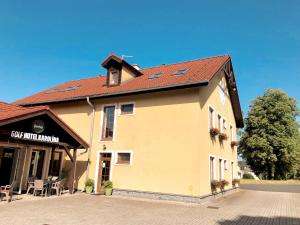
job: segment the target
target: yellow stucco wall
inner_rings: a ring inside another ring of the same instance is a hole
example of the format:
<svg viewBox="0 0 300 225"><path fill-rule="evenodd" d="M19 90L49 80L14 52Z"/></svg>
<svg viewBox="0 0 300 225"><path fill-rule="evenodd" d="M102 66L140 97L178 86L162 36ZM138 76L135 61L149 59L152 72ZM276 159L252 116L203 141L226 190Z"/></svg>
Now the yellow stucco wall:
<svg viewBox="0 0 300 225"><path fill-rule="evenodd" d="M230 99L227 88L226 89L226 96L224 105L221 100L219 84L221 80L222 81L226 84L224 75L221 71L217 76L214 77L207 88L200 89L200 97L201 115L202 124L206 125L200 130L200 134L204 141L205 145L203 149L205 153L203 156L206 156L202 162L203 164L200 176L202 177L206 177L206 179L203 179L205 184L201 185L201 193L205 192L210 191L210 183L206 180L210 180L209 167L209 156L214 156L216 161L215 164L216 175L215 179L219 179L218 168L218 163L219 158L227 161L228 165L228 169L224 171L224 179L230 182L230 184L233 178L237 178L237 147L232 148L230 138L230 126L234 127L233 128L233 140L236 140L236 136L237 132L236 125ZM212 138L210 136L208 126L209 128L209 121L208 117L209 113L209 107L212 107L214 110L214 126L217 127L217 115L219 114L226 120L227 128L225 132L229 138L221 143L218 139L218 137ZM231 162L235 163L234 164L233 174L232 175ZM231 185L227 188L231 188Z"/></svg>
<svg viewBox="0 0 300 225"><path fill-rule="evenodd" d="M125 67L123 67L121 71L121 82L124 82L132 79L135 78L135 75L129 70Z"/></svg>
<svg viewBox="0 0 300 225"><path fill-rule="evenodd" d="M184 90L169 91L164 93L155 93L124 97L94 100L96 108L93 140L91 148L91 162L89 177L97 180L96 167L99 153L105 144L107 152L126 151L132 151L132 165L113 165L111 177L115 188L166 193L180 194L196 196L210 194L209 155L228 159L228 169L225 173L225 179L231 182L231 172L230 163L233 159L236 167L237 154L235 149L231 148L229 139L222 144L210 138L208 126L208 110L209 104L227 120L227 133L229 137L229 126L233 125L235 134L235 122L229 97L227 95L224 106L220 100L218 84L223 74L214 77L209 86ZM88 142L92 116L91 109L85 101L75 103L52 105L51 108L71 127ZM119 108L119 104L125 102L135 102L135 115L116 115L115 134L113 141L100 141L100 128L103 104L116 104ZM85 163L88 154L81 150L78 154L78 175L79 180L78 187L83 189L85 177Z"/></svg>

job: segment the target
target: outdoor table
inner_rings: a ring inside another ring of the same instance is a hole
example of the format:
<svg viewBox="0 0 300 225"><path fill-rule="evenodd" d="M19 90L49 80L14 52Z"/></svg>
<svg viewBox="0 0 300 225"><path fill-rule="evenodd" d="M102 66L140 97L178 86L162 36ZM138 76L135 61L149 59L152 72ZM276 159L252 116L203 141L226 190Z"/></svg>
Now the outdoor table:
<svg viewBox="0 0 300 225"><path fill-rule="evenodd" d="M51 194L51 190L52 184L56 182L57 181L53 181L51 180L45 179L44 182L45 187L46 185L47 191L47 196L50 196Z"/></svg>

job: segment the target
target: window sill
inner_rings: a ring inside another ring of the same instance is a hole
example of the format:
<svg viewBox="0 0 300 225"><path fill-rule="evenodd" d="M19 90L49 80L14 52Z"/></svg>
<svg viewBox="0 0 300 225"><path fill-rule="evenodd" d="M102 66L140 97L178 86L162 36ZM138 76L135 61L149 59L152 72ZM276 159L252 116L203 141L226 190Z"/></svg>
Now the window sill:
<svg viewBox="0 0 300 225"><path fill-rule="evenodd" d="M118 166L127 166L128 167L133 165L130 164L124 164L116 163L113 165Z"/></svg>
<svg viewBox="0 0 300 225"><path fill-rule="evenodd" d="M120 113L119 116L132 116L136 114L133 113Z"/></svg>
<svg viewBox="0 0 300 225"><path fill-rule="evenodd" d="M113 140L113 138L109 139L100 139L99 142L112 142Z"/></svg>

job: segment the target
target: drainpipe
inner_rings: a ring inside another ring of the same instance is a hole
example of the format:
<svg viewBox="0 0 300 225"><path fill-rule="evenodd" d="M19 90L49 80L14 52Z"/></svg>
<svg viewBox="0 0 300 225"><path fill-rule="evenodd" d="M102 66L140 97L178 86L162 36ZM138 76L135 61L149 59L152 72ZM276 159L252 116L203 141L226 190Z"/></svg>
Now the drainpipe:
<svg viewBox="0 0 300 225"><path fill-rule="evenodd" d="M94 125L95 113L95 107L92 102L91 102L89 97L86 98L86 99L89 106L91 107L92 111L92 118L90 128L90 132L89 147L87 151L88 153L88 159L86 171L86 181L89 177L90 160L91 154L91 153L93 138Z"/></svg>

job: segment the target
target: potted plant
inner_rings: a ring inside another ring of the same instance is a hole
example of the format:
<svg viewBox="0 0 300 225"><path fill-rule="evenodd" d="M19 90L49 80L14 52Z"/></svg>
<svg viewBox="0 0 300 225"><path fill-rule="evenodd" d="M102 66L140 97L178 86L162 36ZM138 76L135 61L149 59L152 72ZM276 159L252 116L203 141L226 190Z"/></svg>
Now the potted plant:
<svg viewBox="0 0 300 225"><path fill-rule="evenodd" d="M218 128L210 128L210 134L213 138L214 137L219 134L220 134L220 132Z"/></svg>
<svg viewBox="0 0 300 225"><path fill-rule="evenodd" d="M238 146L239 144L239 142L237 141L232 141L231 143L231 147Z"/></svg>
<svg viewBox="0 0 300 225"><path fill-rule="evenodd" d="M218 188L220 188L221 184L220 181L216 180L212 180L211 183L211 189L213 193L216 193Z"/></svg>
<svg viewBox="0 0 300 225"><path fill-rule="evenodd" d="M94 186L94 180L89 178L89 179L86 180L85 185L85 189L86 193L91 194L93 192Z"/></svg>
<svg viewBox="0 0 300 225"><path fill-rule="evenodd" d="M219 183L221 183L220 188L222 192L226 189L224 188L229 185L229 182L227 180L223 180Z"/></svg>
<svg viewBox="0 0 300 225"><path fill-rule="evenodd" d="M219 140L221 141L229 139L228 138L226 133L220 133L219 136Z"/></svg>
<svg viewBox="0 0 300 225"><path fill-rule="evenodd" d="M233 179L232 182L232 186L235 187L236 187L237 183L239 186L240 182L240 179Z"/></svg>
<svg viewBox="0 0 300 225"><path fill-rule="evenodd" d="M103 183L103 185L106 197L107 196L108 196L112 195L113 185L112 181L108 181L110 180L106 181Z"/></svg>

